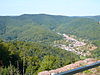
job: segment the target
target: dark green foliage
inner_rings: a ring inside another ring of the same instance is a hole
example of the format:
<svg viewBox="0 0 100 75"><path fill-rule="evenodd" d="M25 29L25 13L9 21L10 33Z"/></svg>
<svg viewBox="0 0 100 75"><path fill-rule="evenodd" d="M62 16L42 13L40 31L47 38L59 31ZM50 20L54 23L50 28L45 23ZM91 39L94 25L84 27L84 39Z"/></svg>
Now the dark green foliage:
<svg viewBox="0 0 100 75"><path fill-rule="evenodd" d="M2 20L0 23L0 35L4 34L6 30L6 27L4 22Z"/></svg>
<svg viewBox="0 0 100 75"><path fill-rule="evenodd" d="M4 56L3 57L2 59L1 57L1 61L3 61L3 62L4 68L2 69L5 70L1 72L5 72L4 71L8 73L8 70L9 66L13 65L14 66L15 66L16 71L22 74L25 73L26 75L30 74L32 75L32 74L36 75L37 73L41 71L55 69L61 67L70 63L71 63L73 59L73 63L74 62L78 60L79 60L79 56L73 53L57 48L49 46L44 44L32 42L26 42L20 41L14 42L16 41L12 42L3 42L3 40L0 44L1 44L0 46L1 50L0 48L0 57ZM4 51L7 51L4 54L6 55L1 55ZM6 63L10 62L9 63L9 64ZM4 64L8 64L6 65L4 65ZM6 59L5 61L3 60ZM71 56L72 55L74 56Z"/></svg>
<svg viewBox="0 0 100 75"><path fill-rule="evenodd" d="M7 68L10 64L10 63L15 66L17 66L16 62L19 61L20 61L20 59L18 55L16 55L18 54L14 52L11 47L8 46L12 44L9 44L2 41L0 43L0 56L1 66L6 66ZM13 48L14 50L14 47ZM10 50L9 51L9 49L10 49Z"/></svg>
<svg viewBox="0 0 100 75"><path fill-rule="evenodd" d="M80 37L85 38L92 40L95 40L100 39L100 34L99 36L100 30L100 26L95 20L87 18L75 18L77 19L73 19L72 21L62 25L59 27L57 29L58 33L60 30L63 34L64 33L76 35Z"/></svg>
<svg viewBox="0 0 100 75"><path fill-rule="evenodd" d="M79 37L86 38L87 38L96 42L93 43L98 46L98 49L93 52L94 56L92 57L99 57L100 55L100 42L97 41L100 40L100 25L98 22L100 19L98 16L90 17L73 17L61 16L57 16L41 14L36 14L32 15L24 14L25 15L17 16L0 16L0 38L4 39L6 42L2 42L4 41L0 40L0 66L2 67L0 71L1 74L5 74L5 75L9 74L9 72L13 74L13 72L17 73L29 75L35 75L39 72L41 71L55 69L79 60L79 56L73 53L58 48L52 47L48 44L51 44L53 41L62 39L62 36L58 35L57 32L71 34L73 34ZM8 40L10 42L7 42Z"/></svg>
<svg viewBox="0 0 100 75"><path fill-rule="evenodd" d="M95 16L91 17L93 16L85 17L75 17L59 16L50 15L40 14L36 14L32 15L24 14L25 15L17 16L1 16L0 19L0 35L1 33L0 37L6 40L19 40L24 41L22 40L27 41L54 41L56 39L61 39L61 37L60 36L56 34L56 32L67 33L73 34L81 37L86 38L93 40L97 40L100 39L100 34L99 36L100 30L100 24L98 24L99 18L99 16Z"/></svg>
<svg viewBox="0 0 100 75"><path fill-rule="evenodd" d="M6 67L4 68L0 67L0 75L20 75L20 71L19 73L18 68L17 70L14 66L10 65L7 69Z"/></svg>
<svg viewBox="0 0 100 75"><path fill-rule="evenodd" d="M95 42L94 40L94 43L97 47L97 49L92 52L93 57L98 58L96 59L100 59L100 40L96 40Z"/></svg>
<svg viewBox="0 0 100 75"><path fill-rule="evenodd" d="M0 44L0 60L3 64L5 67L5 65L9 65L9 64L10 54L9 56L10 52L8 50L7 46L6 48L1 42Z"/></svg>

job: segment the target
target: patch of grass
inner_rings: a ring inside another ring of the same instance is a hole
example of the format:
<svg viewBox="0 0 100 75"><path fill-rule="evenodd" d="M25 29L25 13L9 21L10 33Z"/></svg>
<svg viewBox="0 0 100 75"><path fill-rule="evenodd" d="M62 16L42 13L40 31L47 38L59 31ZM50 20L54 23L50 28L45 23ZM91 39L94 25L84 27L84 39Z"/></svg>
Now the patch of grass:
<svg viewBox="0 0 100 75"><path fill-rule="evenodd" d="M92 71L88 70L84 71L82 72L84 73L94 73Z"/></svg>

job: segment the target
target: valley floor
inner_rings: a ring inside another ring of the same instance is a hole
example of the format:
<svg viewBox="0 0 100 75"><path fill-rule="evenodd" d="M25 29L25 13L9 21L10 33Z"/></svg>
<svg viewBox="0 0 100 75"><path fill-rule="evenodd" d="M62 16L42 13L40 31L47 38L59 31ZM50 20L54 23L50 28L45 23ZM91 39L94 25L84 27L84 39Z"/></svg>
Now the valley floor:
<svg viewBox="0 0 100 75"><path fill-rule="evenodd" d="M70 51L77 54L78 55L86 56L90 56L91 54L91 52L89 51L95 50L97 48L94 44L90 43L86 42L88 43L84 42L84 39L81 39L79 42L78 38L77 40L73 34L74 37L68 36L70 35L58 33L60 35L64 38L63 42L58 41L58 43L56 42L54 46L58 47L65 50ZM65 43L64 44L64 42L65 42Z"/></svg>
<svg viewBox="0 0 100 75"><path fill-rule="evenodd" d="M66 34L57 33L60 35L65 38L63 39L65 40L55 41L54 46L57 47L58 47L64 50L70 51L77 54L77 55L84 56L90 56L91 55L91 51L96 49L97 48L94 44L86 42L85 43L82 39L81 41L77 39ZM94 63L98 61L100 61L100 60L97 60L93 58L86 58L88 59L78 61L74 63L67 65L63 67L48 71L44 71L37 74L40 75L51 75L66 71L77 68L83 66L88 65ZM83 72L75 74L76 75L100 75L100 67L96 67L98 68L92 68L94 69L87 70Z"/></svg>

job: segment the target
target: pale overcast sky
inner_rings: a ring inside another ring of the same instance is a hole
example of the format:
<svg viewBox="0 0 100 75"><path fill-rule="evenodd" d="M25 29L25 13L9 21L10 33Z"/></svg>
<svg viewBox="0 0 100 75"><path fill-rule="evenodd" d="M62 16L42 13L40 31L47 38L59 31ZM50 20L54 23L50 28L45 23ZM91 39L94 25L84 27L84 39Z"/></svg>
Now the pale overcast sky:
<svg viewBox="0 0 100 75"><path fill-rule="evenodd" d="M0 0L0 15L4 15L2 16L9 15L14 15L29 14L38 14L43 13L48 14L59 15L74 16L87 16L96 15L100 15L100 0Z"/></svg>

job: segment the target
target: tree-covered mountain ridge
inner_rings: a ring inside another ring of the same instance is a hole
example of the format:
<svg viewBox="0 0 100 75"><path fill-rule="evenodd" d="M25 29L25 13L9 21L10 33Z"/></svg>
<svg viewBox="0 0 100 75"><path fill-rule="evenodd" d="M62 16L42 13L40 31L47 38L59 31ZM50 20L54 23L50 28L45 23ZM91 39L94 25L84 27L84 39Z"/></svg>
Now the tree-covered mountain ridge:
<svg viewBox="0 0 100 75"><path fill-rule="evenodd" d="M13 40L30 41L52 41L57 40L62 38L54 32L66 33L69 34L69 33L77 36L87 38L93 40L100 40L100 34L99 36L100 30L100 23L99 25L100 16L86 16L82 17L74 16L67 16L55 15L39 14L22 14L24 15L16 16L0 16L0 37L6 40Z"/></svg>
<svg viewBox="0 0 100 75"><path fill-rule="evenodd" d="M77 61L83 59L90 57L97 58L95 59L100 59L100 34L99 36L100 31L100 27L99 20L100 20L99 16L87 16L81 17L75 16L69 17L71 16L52 15L42 14L23 14L25 15L15 16L0 16L0 39L4 39L2 40L0 40L0 74L3 75L25 75L36 75L40 72L42 71L56 69L72 63ZM94 46L97 49L89 52L91 52L91 56L81 56L75 53L80 52L81 52L88 53L86 52ZM87 43L83 46L75 46L79 44L76 43L82 43L82 41L84 42L83 44ZM63 46L68 49L68 50L64 50L64 48L60 48ZM73 50L74 49L76 50L69 51L69 47L72 49L73 46ZM58 34L64 34L68 37L65 37L61 35ZM70 40L67 38L71 38L75 40ZM84 39L88 41L83 41Z"/></svg>

